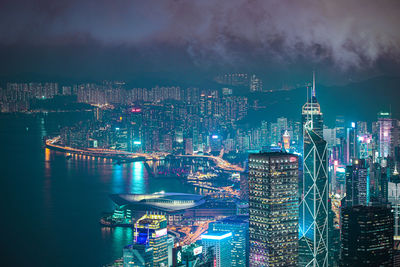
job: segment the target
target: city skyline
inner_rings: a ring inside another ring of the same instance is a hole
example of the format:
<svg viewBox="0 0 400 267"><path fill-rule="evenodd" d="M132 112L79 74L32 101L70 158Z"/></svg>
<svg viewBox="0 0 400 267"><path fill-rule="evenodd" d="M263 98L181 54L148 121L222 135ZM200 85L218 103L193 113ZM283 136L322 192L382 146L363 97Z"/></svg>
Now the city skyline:
<svg viewBox="0 0 400 267"><path fill-rule="evenodd" d="M95 1L3 0L0 4L0 146L0 196L4 207L1 231L4 266L199 267L291 267L400 266L400 30L400 1L346 0L331 1L251 0L192 1L188 0L142 1L135 0Z"/></svg>

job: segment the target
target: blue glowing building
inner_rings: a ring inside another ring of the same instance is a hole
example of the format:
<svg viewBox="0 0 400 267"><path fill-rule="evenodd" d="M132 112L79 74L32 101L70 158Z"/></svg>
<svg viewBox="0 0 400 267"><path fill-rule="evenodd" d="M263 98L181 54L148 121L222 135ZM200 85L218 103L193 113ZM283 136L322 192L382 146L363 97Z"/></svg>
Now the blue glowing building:
<svg viewBox="0 0 400 267"><path fill-rule="evenodd" d="M213 250L214 264L215 267L231 267L231 248L232 232L210 232L207 234L203 234L201 237L205 253L209 253ZM213 248L210 251L211 246Z"/></svg>
<svg viewBox="0 0 400 267"><path fill-rule="evenodd" d="M244 267L248 266L248 256L249 244L248 246L249 238L248 239L249 231L249 217L244 215L240 216L236 216L228 217L213 223L211 223L209 229L219 232L232 232L231 247L231 267Z"/></svg>

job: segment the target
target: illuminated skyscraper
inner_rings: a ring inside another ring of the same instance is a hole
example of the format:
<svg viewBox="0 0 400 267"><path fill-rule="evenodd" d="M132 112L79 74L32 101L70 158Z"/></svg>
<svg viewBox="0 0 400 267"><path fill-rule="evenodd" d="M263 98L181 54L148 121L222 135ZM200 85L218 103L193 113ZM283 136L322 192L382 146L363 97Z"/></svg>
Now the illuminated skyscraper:
<svg viewBox="0 0 400 267"><path fill-rule="evenodd" d="M233 217L228 217L214 223L210 224L209 229L219 232L232 232L231 247L231 256L232 254L231 263L231 267L244 267L248 266L247 260L248 258L248 247L249 225L248 216L231 216Z"/></svg>
<svg viewBox="0 0 400 267"><path fill-rule="evenodd" d="M391 180L388 184L388 200L390 203L392 207L394 216L394 236L395 240L399 241L400 239L400 176L396 165L391 177L390 181Z"/></svg>
<svg viewBox="0 0 400 267"><path fill-rule="evenodd" d="M378 115L379 138L379 156L383 158L386 157L390 156L391 148L391 141L392 143L391 133L393 126L393 121L391 118L391 114L388 112L379 112Z"/></svg>
<svg viewBox="0 0 400 267"><path fill-rule="evenodd" d="M342 239L341 266L393 266L393 214L390 208L379 206L354 206L343 209L342 214Z"/></svg>
<svg viewBox="0 0 400 267"><path fill-rule="evenodd" d="M202 242L206 256L209 251L213 251L214 255L214 267L231 267L231 246L232 232L210 232L201 236ZM212 250L208 249L213 246Z"/></svg>
<svg viewBox="0 0 400 267"><path fill-rule="evenodd" d="M286 151L288 151L290 148L290 135L288 131L286 129L285 131L282 138L283 140L283 146Z"/></svg>
<svg viewBox="0 0 400 267"><path fill-rule="evenodd" d="M282 137L287 129L288 129L288 125L287 118L283 117L279 118L277 120L278 133L279 137L279 142L281 142L282 138Z"/></svg>
<svg viewBox="0 0 400 267"><path fill-rule="evenodd" d="M345 120L344 116L338 115L340 116L336 116L335 124L336 132L336 137L340 139L341 138L345 138Z"/></svg>
<svg viewBox="0 0 400 267"><path fill-rule="evenodd" d="M138 220L135 224L134 243L139 244L147 245L152 248L153 252L153 266L157 267L168 266L167 234L167 221L164 215L152 214L146 214Z"/></svg>
<svg viewBox="0 0 400 267"><path fill-rule="evenodd" d="M372 155L373 149L372 151L373 146L372 141L372 135L367 133L358 137L358 157L361 159L366 159L371 156L372 157L373 153Z"/></svg>
<svg viewBox="0 0 400 267"><path fill-rule="evenodd" d="M369 190L368 190L370 194L370 203L380 204L385 203L387 203L388 199L388 182L387 169L383 167L378 163L370 163L369 166Z"/></svg>
<svg viewBox="0 0 400 267"><path fill-rule="evenodd" d="M321 111L320 106L318 102L316 97L315 84L315 76L314 74L313 81L313 85L312 89L311 94L308 98L306 103L303 105L302 110L302 120L303 136L304 134L304 130L305 126L307 123L311 125L311 128L315 133L316 134L322 138L323 136L323 114ZM305 138L307 137L302 137Z"/></svg>
<svg viewBox="0 0 400 267"><path fill-rule="evenodd" d="M354 159L352 165L346 167L346 189L345 206L348 207L352 206L361 205L366 206L368 202L367 182L368 182L367 178L368 170L366 166L365 160L358 159Z"/></svg>
<svg viewBox="0 0 400 267"><path fill-rule="evenodd" d="M297 156L291 154L280 152L249 154L249 208L250 218L249 222L250 244L250 249L249 266L297 266L298 254L298 160Z"/></svg>
<svg viewBox="0 0 400 267"><path fill-rule="evenodd" d="M358 156L358 151L357 132L357 126L355 122L351 122L351 127L347 128L346 139L346 164L351 164L352 160Z"/></svg>
<svg viewBox="0 0 400 267"><path fill-rule="evenodd" d="M299 226L299 266L328 266L328 184L327 145L326 141L322 139L323 129L323 116L320 110L320 107L316 100L315 93L315 79L314 77L311 97L303 107L302 113L303 117L303 178L300 182L300 207L299 211L300 215Z"/></svg>

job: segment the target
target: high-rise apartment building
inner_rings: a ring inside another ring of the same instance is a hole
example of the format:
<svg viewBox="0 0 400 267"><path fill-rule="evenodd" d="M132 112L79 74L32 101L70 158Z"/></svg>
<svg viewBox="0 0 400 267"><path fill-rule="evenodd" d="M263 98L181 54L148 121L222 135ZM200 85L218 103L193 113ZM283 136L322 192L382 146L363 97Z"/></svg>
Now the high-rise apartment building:
<svg viewBox="0 0 400 267"><path fill-rule="evenodd" d="M249 154L249 215L250 251L249 266L297 266L298 254L298 159L296 155L280 152Z"/></svg>
<svg viewBox="0 0 400 267"><path fill-rule="evenodd" d="M263 91L263 87L262 80L260 78L253 74L250 79L250 91L253 92L258 92Z"/></svg>

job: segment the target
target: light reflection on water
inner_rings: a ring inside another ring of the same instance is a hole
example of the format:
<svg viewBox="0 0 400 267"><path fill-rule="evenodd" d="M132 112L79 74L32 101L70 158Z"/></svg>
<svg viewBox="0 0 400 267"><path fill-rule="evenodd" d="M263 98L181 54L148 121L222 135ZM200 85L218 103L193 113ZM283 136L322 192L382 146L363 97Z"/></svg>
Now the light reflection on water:
<svg viewBox="0 0 400 267"><path fill-rule="evenodd" d="M115 228L105 227L101 227L101 235L103 240L108 240L110 246L111 252L114 255L121 255L122 257L122 249L124 246L132 243L133 233L132 229L130 228L117 227Z"/></svg>
<svg viewBox="0 0 400 267"><path fill-rule="evenodd" d="M144 163L140 162L134 162L133 165L133 176L131 180L131 193L138 194L142 194L146 192L145 184L145 180L147 180L148 176L144 176Z"/></svg>
<svg viewBox="0 0 400 267"><path fill-rule="evenodd" d="M112 256L110 262L116 259L122 256L122 248L132 242L132 230L128 228L109 228L100 226L99 221L102 215L101 212L109 212L113 211L114 205L109 198L109 194L129 193L138 194L151 193L163 191L170 192L190 192L184 184L178 179L172 178L159 178L149 177L147 170L143 162L134 162L126 164L117 164L108 159L94 159L73 154L70 159L66 154L56 151L43 149L45 162L44 166L46 179L42 185L45 196L46 217L51 219L60 215L54 214L54 210L61 209L64 204L59 202L58 198L64 194L71 194L72 201L76 201L82 203L84 211L95 209L100 211L92 216L85 219L85 223L88 223L99 230L97 238L101 238L103 244L106 249L105 253ZM96 202L92 199L87 200L85 195L91 195L91 198L96 197L101 201ZM158 165L159 163L150 162L151 169ZM104 265L109 262L103 262ZM55 182L55 186L51 185Z"/></svg>

